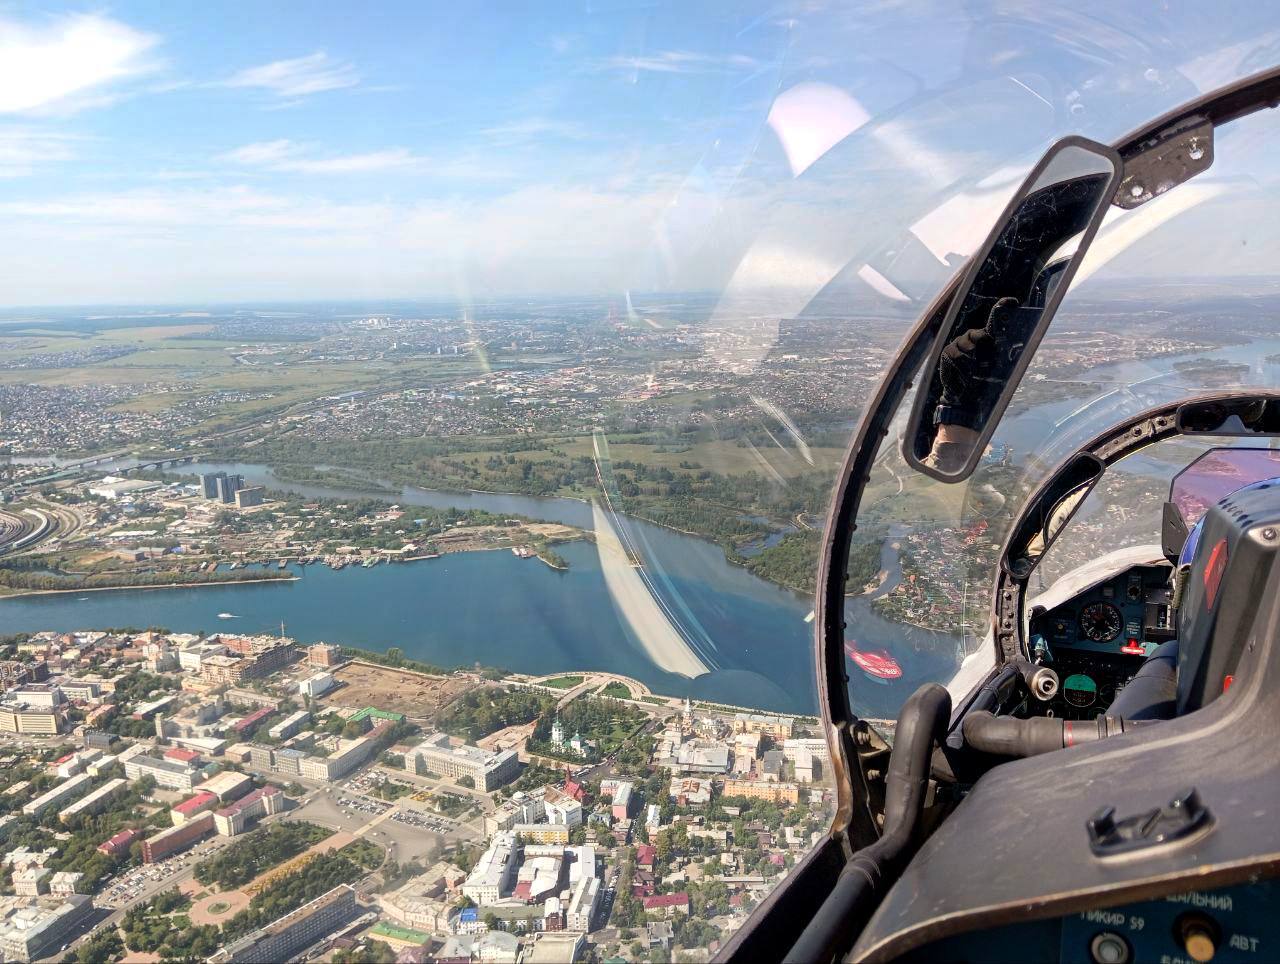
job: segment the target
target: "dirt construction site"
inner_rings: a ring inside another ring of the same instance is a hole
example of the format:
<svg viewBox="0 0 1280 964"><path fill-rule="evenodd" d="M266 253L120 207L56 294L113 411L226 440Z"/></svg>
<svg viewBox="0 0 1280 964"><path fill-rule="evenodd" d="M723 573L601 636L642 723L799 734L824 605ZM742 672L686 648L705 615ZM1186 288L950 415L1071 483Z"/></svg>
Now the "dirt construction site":
<svg viewBox="0 0 1280 964"><path fill-rule="evenodd" d="M474 681L458 676L435 676L357 661L353 661L336 670L333 674L340 685L324 696L323 701L326 705L359 708L373 706L417 719L430 717L459 694L474 685Z"/></svg>

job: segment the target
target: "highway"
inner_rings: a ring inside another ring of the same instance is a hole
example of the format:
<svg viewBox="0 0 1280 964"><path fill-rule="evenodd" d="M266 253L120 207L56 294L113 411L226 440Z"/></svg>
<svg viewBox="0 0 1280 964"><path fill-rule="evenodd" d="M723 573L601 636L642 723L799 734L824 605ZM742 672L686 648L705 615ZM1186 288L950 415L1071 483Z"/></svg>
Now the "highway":
<svg viewBox="0 0 1280 964"><path fill-rule="evenodd" d="M43 501L34 501L19 508L11 507L0 510L0 555L10 554L19 555L37 550L46 551L64 543L76 535L85 526L82 517L72 508Z"/></svg>

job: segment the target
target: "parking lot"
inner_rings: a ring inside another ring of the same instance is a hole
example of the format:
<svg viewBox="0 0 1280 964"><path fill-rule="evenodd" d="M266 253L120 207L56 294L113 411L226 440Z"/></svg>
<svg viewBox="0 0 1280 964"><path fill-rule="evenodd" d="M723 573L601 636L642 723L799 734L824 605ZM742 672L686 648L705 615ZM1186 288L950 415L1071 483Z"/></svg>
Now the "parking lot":
<svg viewBox="0 0 1280 964"><path fill-rule="evenodd" d="M388 849L391 858L403 862L416 858L432 857L457 840L474 838L477 832L466 825L420 809L420 805L406 798L392 804L362 796L352 791L351 782L344 782L312 792L298 808L290 812L290 819L306 820L325 826L354 833L360 832L373 820L385 816L376 826L361 833L366 840Z"/></svg>
<svg viewBox="0 0 1280 964"><path fill-rule="evenodd" d="M443 835L455 831L461 825L456 822L432 813L424 812L402 804L398 811L389 819L414 827L424 828Z"/></svg>
<svg viewBox="0 0 1280 964"><path fill-rule="evenodd" d="M164 889L160 885L193 869L197 863L226 845L227 839L215 837L191 849L156 862L135 867L116 877L105 879L95 900L99 906L111 908L125 906L143 896Z"/></svg>
<svg viewBox="0 0 1280 964"><path fill-rule="evenodd" d="M359 813L372 817L378 816L390 809L392 805L384 802L373 800L369 798L344 794L336 800L339 807L353 814Z"/></svg>

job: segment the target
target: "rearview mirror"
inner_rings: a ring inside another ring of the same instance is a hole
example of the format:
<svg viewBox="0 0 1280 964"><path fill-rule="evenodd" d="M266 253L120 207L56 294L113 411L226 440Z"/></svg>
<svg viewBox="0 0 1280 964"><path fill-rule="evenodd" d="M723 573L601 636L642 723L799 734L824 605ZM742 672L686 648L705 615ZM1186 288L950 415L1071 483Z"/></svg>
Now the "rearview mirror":
<svg viewBox="0 0 1280 964"><path fill-rule="evenodd" d="M1186 403L1178 408L1176 414L1176 428L1181 434L1243 437L1262 436L1280 436L1280 398L1253 396Z"/></svg>
<svg viewBox="0 0 1280 964"><path fill-rule="evenodd" d="M909 464L935 478L952 482L967 479L980 458L1096 232L1122 174L1122 162L1114 149L1080 137L1067 137L1055 144L1029 175L966 270L936 338L911 415L903 452Z"/></svg>

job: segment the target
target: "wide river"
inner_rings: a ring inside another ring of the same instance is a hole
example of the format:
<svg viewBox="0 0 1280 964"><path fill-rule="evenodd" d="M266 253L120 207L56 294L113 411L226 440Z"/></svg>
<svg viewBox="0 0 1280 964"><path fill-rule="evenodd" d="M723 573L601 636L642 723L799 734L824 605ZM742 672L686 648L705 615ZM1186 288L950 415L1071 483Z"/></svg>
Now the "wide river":
<svg viewBox="0 0 1280 964"><path fill-rule="evenodd" d="M287 634L303 642L330 641L377 650L399 647L406 656L444 666L482 664L527 673L596 669L632 676L659 692L791 712L815 712L810 602L728 564L716 545L634 520L625 521L640 548L653 587L713 671L692 680L662 671L652 662L614 606L594 544L579 541L557 548L570 563L568 571L553 570L536 559L522 560L506 550L452 554L433 560L335 571L319 564L295 569L298 581L185 589L125 590L34 596L0 601L0 632L156 625L183 632L278 632L283 621ZM200 471L236 471L252 482L313 497L375 496L402 504L482 509L592 527L591 505L574 500L403 489L398 495L283 483L264 466L203 463ZM236 619L220 619L218 613L235 613Z"/></svg>
<svg viewBox="0 0 1280 964"><path fill-rule="evenodd" d="M572 565L564 572L501 551L454 554L427 561L334 571L319 565L296 570L298 581L188 589L126 590L0 599L0 632L157 625L184 632L276 632L284 622L287 633L303 642L326 640L376 650L399 647L406 656L444 666L483 664L533 674L596 669L638 678L657 692L788 712L816 712L810 597L788 592L728 563L715 544L635 520L619 521L644 560L650 591L710 671L693 679L663 671L652 661L615 604L595 545L581 541L557 549ZM849 602L850 633L862 647L889 649L903 666L902 680L878 686L852 672L854 706L866 716L895 715L903 699L922 681L948 678L955 665L955 640L882 620L861 597ZM581 501L404 488L397 493L299 485L280 481L262 465L203 463L198 470L238 472L249 481L311 497L373 497L402 504L479 509L592 528L592 506ZM1045 403L1009 419L996 437L1021 449L1045 446L1045 439L1083 438L1120 414L1083 413L1079 400ZM1187 386L1165 386L1176 358L1105 366L1090 374L1122 385L1149 387L1155 396L1188 394ZM1204 357L1253 363L1261 384L1276 384L1276 365L1260 360L1280 344L1266 341L1206 353ZM897 579L897 557L886 547L883 563ZM1110 397L1090 407L1105 410Z"/></svg>

